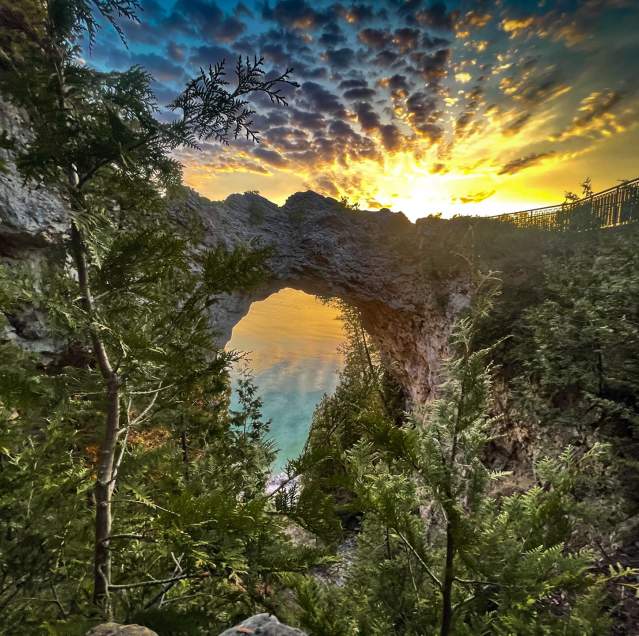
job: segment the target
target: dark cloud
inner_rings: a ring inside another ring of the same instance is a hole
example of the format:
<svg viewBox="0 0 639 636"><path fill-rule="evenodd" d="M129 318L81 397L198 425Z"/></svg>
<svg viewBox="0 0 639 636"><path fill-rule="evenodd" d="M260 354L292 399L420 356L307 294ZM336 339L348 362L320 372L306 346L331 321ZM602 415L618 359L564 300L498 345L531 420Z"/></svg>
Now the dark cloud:
<svg viewBox="0 0 639 636"><path fill-rule="evenodd" d="M346 90L343 94L344 98L350 100L363 100L372 99L376 94L375 90L368 88L360 87L358 88L353 88Z"/></svg>
<svg viewBox="0 0 639 636"><path fill-rule="evenodd" d="M318 41L323 46L333 48L346 42L346 37L339 25L335 23L328 23Z"/></svg>
<svg viewBox="0 0 639 636"><path fill-rule="evenodd" d="M190 64L200 67L207 67L223 61L233 64L237 56L230 51L230 50L224 47L213 45L203 45L190 50L188 60Z"/></svg>
<svg viewBox="0 0 639 636"><path fill-rule="evenodd" d="M356 53L351 48L345 47L337 50L329 50L325 51L325 56L329 64L332 66L340 68L349 68L353 62Z"/></svg>
<svg viewBox="0 0 639 636"><path fill-rule="evenodd" d="M354 110L357 116L358 121L363 130L367 131L379 128L381 123L379 115L374 111L368 102L359 102L354 105Z"/></svg>
<svg viewBox="0 0 639 636"><path fill-rule="evenodd" d="M368 100L375 97L376 93L373 89L369 88L368 83L362 79L348 79L340 82L338 87L344 91L343 95L346 99L353 100Z"/></svg>
<svg viewBox="0 0 639 636"><path fill-rule="evenodd" d="M349 124L341 120L332 120L329 125L329 131L333 136L338 137L352 137L357 136L355 132Z"/></svg>
<svg viewBox="0 0 639 636"><path fill-rule="evenodd" d="M458 138L462 138L464 137L469 124L472 122L474 115L474 111L470 110L466 110L461 113L457 118L455 124L455 133Z"/></svg>
<svg viewBox="0 0 639 636"><path fill-rule="evenodd" d="M343 105L340 101L337 96L329 91L325 87L315 82L309 81L303 83L301 87L301 99L309 104L312 110L323 113L328 113L336 116L345 117L346 113Z"/></svg>
<svg viewBox="0 0 639 636"><path fill-rule="evenodd" d="M170 15L166 19L163 25L188 32L196 31L200 38L210 41L232 42L246 30L245 24L235 15L226 15L215 2L208 0L177 0Z"/></svg>
<svg viewBox="0 0 639 636"><path fill-rule="evenodd" d="M389 46L392 41L392 34L389 32L384 30L372 28L366 28L358 33L358 40L363 44L372 49L380 50Z"/></svg>
<svg viewBox="0 0 639 636"><path fill-rule="evenodd" d="M421 30L406 27L395 30L392 40L393 44L403 53L413 50L417 48L422 36Z"/></svg>
<svg viewBox="0 0 639 636"><path fill-rule="evenodd" d="M443 30L451 31L454 25L455 14L448 12L446 5L442 2L435 2L426 9L421 9L415 13L415 21L421 25Z"/></svg>
<svg viewBox="0 0 639 636"><path fill-rule="evenodd" d="M500 175L510 174L510 175L514 174L539 163L545 159L556 153L550 151L549 152L537 153L533 153L513 160L504 165L498 173Z"/></svg>
<svg viewBox="0 0 639 636"><path fill-rule="evenodd" d="M186 77L183 67L172 62L165 57L153 53L136 55L136 63L140 64L150 72L156 80L163 82L182 82Z"/></svg>
<svg viewBox="0 0 639 636"><path fill-rule="evenodd" d="M169 42L166 47L167 55L173 60L177 62L183 62L185 59L185 48L182 46L180 46L174 42Z"/></svg>
<svg viewBox="0 0 639 636"><path fill-rule="evenodd" d="M261 14L264 19L271 20L281 25L297 29L308 29L317 27L325 24L330 21L330 15L328 11L317 11L309 4L304 0L278 0L272 8L267 0L261 6Z"/></svg>
<svg viewBox="0 0 639 636"><path fill-rule="evenodd" d="M268 149L258 146L253 151L253 155L269 164L277 167L281 167L285 166L287 162L285 158L276 151Z"/></svg>
<svg viewBox="0 0 639 636"><path fill-rule="evenodd" d="M257 53L264 56L268 62L276 64L283 67L294 66L298 69L306 66L305 61L311 62L313 58L312 50L303 36L297 31L286 28L268 29L257 37L245 36L234 43L233 47L240 55L248 52Z"/></svg>
<svg viewBox="0 0 639 636"><path fill-rule="evenodd" d="M340 14L350 23L360 23L372 20L376 18L382 18L386 16L386 12L384 8L376 12L374 8L375 4L354 3L348 7L343 7Z"/></svg>
<svg viewBox="0 0 639 636"><path fill-rule="evenodd" d="M387 124L380 126L379 130L381 135L383 144L386 150L391 151L398 150L402 142L402 136L398 128L393 124Z"/></svg>
<svg viewBox="0 0 639 636"><path fill-rule="evenodd" d="M511 136L519 132L525 125L529 121L532 116L532 112L524 112L519 115L514 119L507 124L502 128L502 133L507 136Z"/></svg>
<svg viewBox="0 0 639 636"><path fill-rule="evenodd" d="M432 83L438 83L442 78L446 76L448 69L448 64L450 57L450 49L440 49L434 53L418 52L412 54L411 59L415 65L416 70L425 81Z"/></svg>
<svg viewBox="0 0 639 636"><path fill-rule="evenodd" d="M433 142L439 139L443 132L440 125L436 99L432 96L420 91L412 94L406 101L406 109L408 114L408 118L413 129L421 135L429 139Z"/></svg>
<svg viewBox="0 0 639 636"><path fill-rule="evenodd" d="M339 83L338 88L345 90L351 89L362 88L368 88L368 84L367 80L356 78L349 79L343 80Z"/></svg>
<svg viewBox="0 0 639 636"><path fill-rule="evenodd" d="M405 96L412 89L406 76L399 74L394 74L392 77L379 80L378 85L388 88L394 96Z"/></svg>
<svg viewBox="0 0 639 636"><path fill-rule="evenodd" d="M374 65L384 67L389 67L393 65L400 59L400 55L393 51L387 49L379 52L374 59L373 62Z"/></svg>
<svg viewBox="0 0 639 636"><path fill-rule="evenodd" d="M323 130L326 122L322 114L315 111L308 111L292 107L288 109L290 116L290 120L292 124L301 128L310 130L312 131Z"/></svg>
<svg viewBox="0 0 639 636"><path fill-rule="evenodd" d="M301 129L284 126L269 128L265 133L265 138L269 141L270 145L275 147L281 151L297 151L306 149L309 145L309 137L306 131Z"/></svg>

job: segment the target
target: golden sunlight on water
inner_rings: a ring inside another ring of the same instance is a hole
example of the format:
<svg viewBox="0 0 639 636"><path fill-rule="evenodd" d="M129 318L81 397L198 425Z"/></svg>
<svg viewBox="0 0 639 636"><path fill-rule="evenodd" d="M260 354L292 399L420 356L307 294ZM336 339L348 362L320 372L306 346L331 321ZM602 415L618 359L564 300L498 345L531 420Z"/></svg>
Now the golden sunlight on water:
<svg viewBox="0 0 639 636"><path fill-rule="evenodd" d="M246 352L248 366L252 371L264 405L263 410L265 418L272 420L271 435L279 451L274 467L275 472L281 470L287 460L297 456L303 448L314 409L324 393L330 393L335 389L342 360L338 348L344 339L343 326L336 309L321 302L315 297L300 291L286 288L261 301L253 303L248 313L234 329L228 348ZM241 375L242 363L233 370L234 382Z"/></svg>

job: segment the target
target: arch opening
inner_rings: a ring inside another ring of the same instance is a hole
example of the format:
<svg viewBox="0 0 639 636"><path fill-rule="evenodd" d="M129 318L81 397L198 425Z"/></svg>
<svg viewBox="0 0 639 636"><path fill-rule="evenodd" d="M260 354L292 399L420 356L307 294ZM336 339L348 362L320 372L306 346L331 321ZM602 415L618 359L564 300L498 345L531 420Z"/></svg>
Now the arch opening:
<svg viewBox="0 0 639 636"><path fill-rule="evenodd" d="M275 443L278 453L273 465L273 472L277 473L283 470L288 460L297 457L302 451L307 438L314 410L324 394L331 394L337 386L339 372L342 367L342 358L339 349L345 338L342 322L337 309L305 291L286 286L250 303L245 314L232 328L227 348L246 353L246 358L233 366L232 379L234 388L247 370L251 373L263 403L263 418L271 420L270 436ZM234 390L234 402L236 406L237 395Z"/></svg>

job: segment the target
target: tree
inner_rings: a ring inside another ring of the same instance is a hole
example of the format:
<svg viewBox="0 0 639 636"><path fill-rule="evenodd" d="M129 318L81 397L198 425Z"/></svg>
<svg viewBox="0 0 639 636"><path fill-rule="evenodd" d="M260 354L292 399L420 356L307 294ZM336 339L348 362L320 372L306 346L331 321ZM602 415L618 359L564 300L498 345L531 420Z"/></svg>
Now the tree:
<svg viewBox="0 0 639 636"><path fill-rule="evenodd" d="M301 475L299 491L295 490L296 500L288 503L283 500L281 508L293 516L297 521L329 542L340 540L344 531L355 525L360 512L348 473L346 452L369 431L379 427L378 420L392 420L401 414L403 407L403 396L382 362L379 352L362 325L359 310L339 301L338 306L343 323L346 339L340 350L344 359L344 366L340 374L340 381L333 395L323 397L315 410L303 454L289 468L292 473Z"/></svg>
<svg viewBox="0 0 639 636"><path fill-rule="evenodd" d="M72 306L74 332L87 335L95 364L100 373L104 403L104 421L95 486L96 499L94 601L106 607L111 583L111 552L112 500L119 468L118 448L129 429L120 424L132 407L123 410L123 400L132 383L132 371L124 372L122 365L128 355L120 332L104 317L116 315L95 289L98 284L113 301L114 291L123 285L137 301L141 313L150 308L143 293L151 287L150 278L135 279L136 253L143 254L141 268L165 275L164 284L174 283L185 271L186 246L165 233L151 236L164 213L163 193L179 184L180 168L170 153L181 146L197 147L198 142L211 139L224 143L241 134L256 140L247 96L261 92L277 103L286 104L280 89L288 83L290 70L270 80L264 76L262 59L238 61L235 71L236 86L229 90L223 63L201 70L169 107L182 114L174 121L166 124L155 118L156 102L150 87L150 76L138 66L122 73L101 73L77 63L78 43L84 34L93 43L99 28L98 16L104 18L123 36L117 22L121 19L137 20L137 0L51 0L28 2L23 8L4 3L2 7L2 90L27 111L33 136L27 147L17 151L17 163L25 178L43 180L58 191L69 204L71 215L69 250L77 273L77 293L69 293L66 307ZM186 285L192 296L176 295L172 301L182 300L186 309L171 317L181 320L201 315L213 295L226 289L215 288L213 266L224 259L255 275L255 261L251 255L227 256L218 253L205 258L203 283ZM145 388L149 401L132 421L146 417L165 388L163 377L153 389ZM147 346L158 347L170 322L151 324ZM160 254L178 257L163 266L160 258L148 259L154 248ZM157 305L169 303L168 294ZM131 323L124 328L131 336Z"/></svg>
<svg viewBox="0 0 639 636"><path fill-rule="evenodd" d="M403 427L381 419L362 431L361 439L346 452L351 483L363 516L363 525L344 589L310 583L300 583L301 622L318 633L330 633L333 625L340 624L345 634L486 634L603 634L608 623L602 607L605 597L603 580L588 571L594 555L583 547L575 533L583 516L577 496L589 479L588 470L596 481L602 453L600 445L579 453L571 447L559 455L538 461L535 474L537 481L531 488L504 494L513 488L503 483L509 475L490 473L483 456L496 422L490 415L492 388L491 348L477 348L478 326L491 303L487 300L476 303L470 315L458 321L451 343L453 354L445 367L445 381L435 402L415 410Z"/></svg>

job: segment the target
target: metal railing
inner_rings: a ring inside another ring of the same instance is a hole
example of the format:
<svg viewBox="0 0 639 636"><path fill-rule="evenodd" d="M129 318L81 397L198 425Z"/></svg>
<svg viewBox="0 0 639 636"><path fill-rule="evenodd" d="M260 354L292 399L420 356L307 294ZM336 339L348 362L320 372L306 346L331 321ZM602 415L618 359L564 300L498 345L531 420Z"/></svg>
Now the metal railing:
<svg viewBox="0 0 639 636"><path fill-rule="evenodd" d="M615 227L639 220L639 177L575 201L569 201L561 204L488 217L496 220L513 224L518 227L526 227L560 231L569 230L584 230Z"/></svg>

